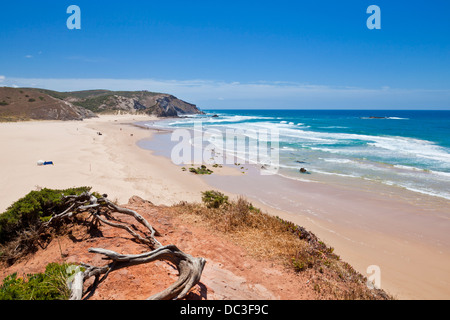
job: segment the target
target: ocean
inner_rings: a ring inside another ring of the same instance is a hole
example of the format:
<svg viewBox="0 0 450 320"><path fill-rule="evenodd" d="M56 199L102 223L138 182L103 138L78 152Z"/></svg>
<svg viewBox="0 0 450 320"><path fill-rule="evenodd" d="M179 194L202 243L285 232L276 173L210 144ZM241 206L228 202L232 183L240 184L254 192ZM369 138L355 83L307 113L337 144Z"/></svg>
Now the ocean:
<svg viewBox="0 0 450 320"><path fill-rule="evenodd" d="M279 169L277 173L288 178L303 181L328 181L332 179L345 179L356 182L360 179L407 189L414 192L450 199L450 111L340 110L205 110L206 114L177 119L169 119L147 124L148 126L171 129L185 128L192 129L201 121L203 130L215 129L221 132L228 130L276 130L279 135L278 153L279 157ZM304 167L308 174L303 174L298 171ZM241 154L241 159L247 159L248 154ZM212 137L209 142L213 143L218 140Z"/></svg>

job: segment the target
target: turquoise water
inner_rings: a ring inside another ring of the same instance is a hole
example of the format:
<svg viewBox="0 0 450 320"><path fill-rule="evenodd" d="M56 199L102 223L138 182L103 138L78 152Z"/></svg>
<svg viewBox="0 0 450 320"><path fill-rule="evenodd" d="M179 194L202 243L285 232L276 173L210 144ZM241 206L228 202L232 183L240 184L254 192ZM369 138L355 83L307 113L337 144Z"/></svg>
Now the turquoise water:
<svg viewBox="0 0 450 320"><path fill-rule="evenodd" d="M224 133L226 129L243 130L276 129L279 134L279 173L292 179L307 180L318 180L322 177L344 177L350 179L364 179L404 188L417 192L450 199L450 111L400 111L336 110L211 110L204 116L196 116L179 119L170 119L158 122L157 126L168 128L193 128L195 123L201 121L203 130L216 129ZM298 174L301 167L306 168L310 174L306 175Z"/></svg>

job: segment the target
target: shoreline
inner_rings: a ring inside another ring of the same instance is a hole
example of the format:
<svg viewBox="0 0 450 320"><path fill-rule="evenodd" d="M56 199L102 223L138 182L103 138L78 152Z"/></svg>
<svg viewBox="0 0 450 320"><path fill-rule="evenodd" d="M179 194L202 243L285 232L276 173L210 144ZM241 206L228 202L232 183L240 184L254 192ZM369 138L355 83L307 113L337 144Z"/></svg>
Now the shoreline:
<svg viewBox="0 0 450 320"><path fill-rule="evenodd" d="M315 233L321 240L335 248L335 252L362 274L368 276L367 270L370 265L380 266L381 272L382 288L401 299L444 299L450 297L450 278L447 271L450 267L450 238L447 231L450 226L448 216L448 200L423 194L419 195L409 190L368 181L358 181L351 184L336 184L334 180L327 183L319 182L304 182L279 176L261 176L255 166L246 163L245 167L250 169L247 174L228 175L216 174L200 177L211 187L233 197L243 195L256 206L271 214L293 222ZM138 146L147 148L171 161L167 148L169 144L168 134L156 134L149 143L138 143ZM240 171L228 165L232 169Z"/></svg>
<svg viewBox="0 0 450 320"><path fill-rule="evenodd" d="M137 122L159 120L148 116L128 115L122 116L113 115L77 122L59 122L55 121L0 124L0 144L5 156L0 158L2 198L0 202L0 212L38 186L59 189L77 186L92 186L94 190L111 195L111 199L125 204L131 196L135 195L159 205L171 205L181 201L201 202L201 191L217 189L234 197L242 193L229 191L237 187L234 181L227 187L225 180L240 180L239 186L244 188L256 183L255 176L242 174L235 168L225 166L220 170L214 169L213 176L203 177L184 172L170 160L154 151L146 150L139 146L139 142L158 139L159 135L151 129L137 126ZM369 228L356 230L355 225L338 225L339 220L352 219L340 211L338 221L318 214L335 210L338 205L360 198L359 208L368 204L363 192L357 192L349 199L336 194L334 199L341 199L339 203L329 203L330 191L320 185L308 190L313 184L308 184L298 191L303 195L301 202L304 207L302 214L294 214L283 208L275 209L259 200L249 192L245 196L264 211L300 225L313 232L323 241L336 249L336 253L363 275L369 265L381 265L381 280L382 288L401 299L448 299L450 295L449 282L450 258L447 241L440 252L436 253L436 246L397 236L395 230L387 233ZM55 166L39 167L35 163L40 159L55 162ZM403 204L389 197L385 200L387 208L394 203ZM257 185L260 191L265 186L268 191L276 186ZM307 210L317 209L316 215L308 215ZM379 226L386 226L385 216L379 222ZM367 258L367 253L371 249L373 261ZM368 244L361 243L360 239L365 239L370 237ZM409 223L417 225L423 217Z"/></svg>

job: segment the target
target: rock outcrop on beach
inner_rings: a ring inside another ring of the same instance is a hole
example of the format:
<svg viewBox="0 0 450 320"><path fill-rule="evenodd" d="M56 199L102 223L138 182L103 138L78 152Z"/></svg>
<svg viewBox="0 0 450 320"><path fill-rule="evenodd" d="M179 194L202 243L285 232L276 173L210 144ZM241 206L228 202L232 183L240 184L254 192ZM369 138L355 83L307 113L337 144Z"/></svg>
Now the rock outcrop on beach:
<svg viewBox="0 0 450 320"><path fill-rule="evenodd" d="M124 113L131 114L146 114L161 117L175 117L188 114L200 114L204 113L194 105L167 94L144 91L120 91L94 90L70 92L59 92L50 90L30 88L15 88L1 87L0 92L0 121L46 120L81 120L94 117L98 114Z"/></svg>

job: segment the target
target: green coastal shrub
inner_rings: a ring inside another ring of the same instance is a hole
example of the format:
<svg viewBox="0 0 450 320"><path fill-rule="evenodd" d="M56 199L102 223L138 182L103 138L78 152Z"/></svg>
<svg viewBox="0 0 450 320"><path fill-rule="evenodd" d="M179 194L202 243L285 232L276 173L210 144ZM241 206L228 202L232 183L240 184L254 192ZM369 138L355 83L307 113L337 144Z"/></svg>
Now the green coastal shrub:
<svg viewBox="0 0 450 320"><path fill-rule="evenodd" d="M7 211L0 215L0 245L5 243L15 238L19 232L38 225L42 222L47 221L56 212L62 212L62 195L77 195L90 190L90 187L82 187L78 188L72 188L64 190L54 190L45 188L39 191L33 191L17 201L8 208Z"/></svg>
<svg viewBox="0 0 450 320"><path fill-rule="evenodd" d="M204 165L200 166L202 167L195 168L191 167L189 170L190 172L201 175L210 175L214 172L213 171L209 169Z"/></svg>
<svg viewBox="0 0 450 320"><path fill-rule="evenodd" d="M223 205L228 203L228 196L226 196L222 193L217 191L210 190L212 191L208 191L202 192L202 200L207 207L210 208L219 208Z"/></svg>
<svg viewBox="0 0 450 320"><path fill-rule="evenodd" d="M36 274L29 274L23 278L18 278L17 273L10 275L3 280L3 283L0 287L0 300L67 300L70 296L70 291L67 283L78 270L83 271L82 269L73 267L69 264L62 264L52 263L47 265L45 272Z"/></svg>

